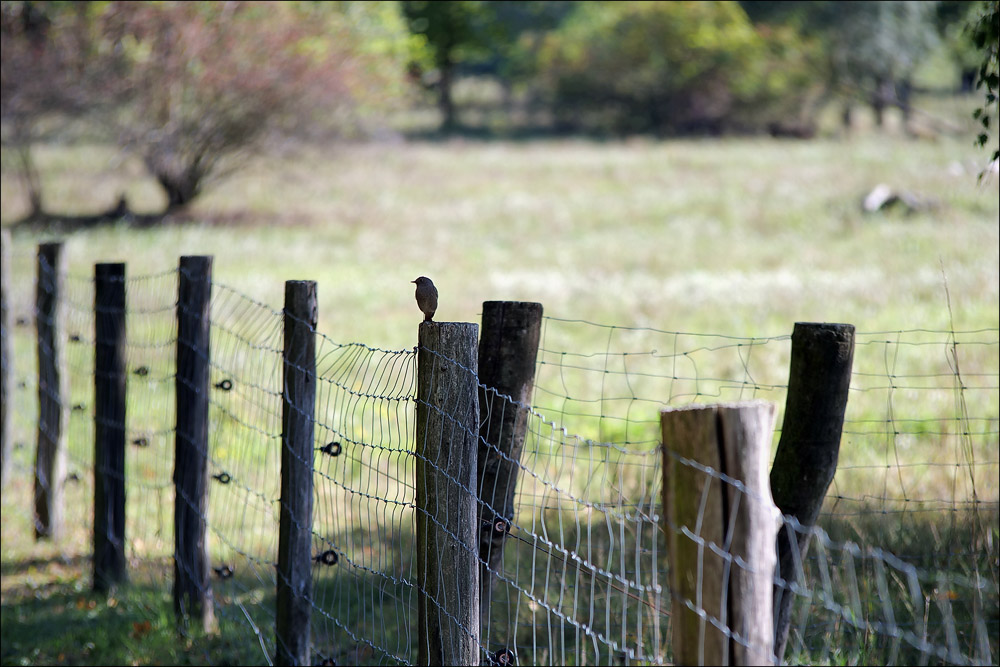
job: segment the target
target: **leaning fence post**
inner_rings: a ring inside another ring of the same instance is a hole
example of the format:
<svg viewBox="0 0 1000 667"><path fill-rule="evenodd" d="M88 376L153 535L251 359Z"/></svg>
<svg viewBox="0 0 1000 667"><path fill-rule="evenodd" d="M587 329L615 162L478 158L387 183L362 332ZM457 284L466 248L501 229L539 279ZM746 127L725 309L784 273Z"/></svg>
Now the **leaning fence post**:
<svg viewBox="0 0 1000 667"><path fill-rule="evenodd" d="M126 579L125 540L125 452L126 386L125 356L126 314L125 264L95 264L95 438L93 560L93 588L105 592L113 584Z"/></svg>
<svg viewBox="0 0 1000 667"><path fill-rule="evenodd" d="M740 665L773 663L771 618L773 573L775 562L774 542L780 517L769 496L767 469L775 416L775 405L760 400L743 403L686 407L661 411L661 424L664 447L663 485L664 521L668 539L674 658L675 664Z"/></svg>
<svg viewBox="0 0 1000 667"><path fill-rule="evenodd" d="M197 618L205 632L215 630L214 603L209 574L209 562L206 535L208 480L208 432L210 333L210 309L212 258L208 256L186 256L180 259L177 313L176 408L175 465L173 479L175 486L175 559L173 596L175 611L182 622L189 618Z"/></svg>
<svg viewBox="0 0 1000 667"><path fill-rule="evenodd" d="M315 331L317 320L317 284L311 281L286 281L285 286L282 436L279 533L276 596L276 646L275 665L310 665L311 566L314 428L316 384Z"/></svg>
<svg viewBox="0 0 1000 667"><path fill-rule="evenodd" d="M9 271L11 238L8 229L0 229L0 283L0 489L4 488L8 480L12 462L13 446L10 416L7 403L12 401L11 388L11 380L13 373L13 359L11 347L11 341L13 333L11 326L11 313L9 301Z"/></svg>
<svg viewBox="0 0 1000 667"><path fill-rule="evenodd" d="M62 535L64 527L64 485L66 468L68 411L69 405L68 376L64 371L64 334L62 327L60 296L65 270L62 243L44 243L38 247L37 266L36 316L37 337L39 410L37 451L35 470L35 539L48 538L58 540Z"/></svg>
<svg viewBox="0 0 1000 667"><path fill-rule="evenodd" d="M782 431L770 474L771 491L775 502L782 514L792 516L807 529L815 524L825 496L836 470L852 370L855 327L848 324L795 323L792 335L789 379ZM779 660L783 658L788 636L793 596L784 585L774 586L774 611L775 653ZM785 581L795 580L793 546L803 555L808 545L808 539L797 539L796 531L783 524L778 536L778 576Z"/></svg>
<svg viewBox="0 0 1000 667"><path fill-rule="evenodd" d="M480 432L478 451L479 534L480 574L480 611L481 633L486 631L495 576L502 566L503 546L514 517L514 501L520 457L526 434L528 410L532 392L543 308L541 303L491 301L483 303L482 328L478 352Z"/></svg>
<svg viewBox="0 0 1000 667"><path fill-rule="evenodd" d="M418 663L422 665L479 665L479 612L476 480L479 411L477 385L477 324L424 322L419 327L415 447L418 638Z"/></svg>

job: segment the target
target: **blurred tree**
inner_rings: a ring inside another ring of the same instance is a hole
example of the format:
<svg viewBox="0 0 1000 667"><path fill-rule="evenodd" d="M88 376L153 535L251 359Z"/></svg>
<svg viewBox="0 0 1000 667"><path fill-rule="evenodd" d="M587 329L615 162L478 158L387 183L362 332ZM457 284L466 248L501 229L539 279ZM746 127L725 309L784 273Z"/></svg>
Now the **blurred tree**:
<svg viewBox="0 0 1000 667"><path fill-rule="evenodd" d="M33 156L32 146L44 136L46 128L56 128L58 120L83 114L90 106L80 75L79 56L89 50L88 34L85 29L87 8L82 4L47 2L5 2L0 3L0 112L3 130L3 143L13 149L17 162L16 166L29 200L29 219L40 219L43 215L43 197L41 181Z"/></svg>
<svg viewBox="0 0 1000 667"><path fill-rule="evenodd" d="M975 21L979 13L979 3L962 0L941 0L937 5L935 16L935 24L942 41L945 45L952 61L956 64L959 71L959 79L955 84L961 93L973 93L980 63L980 52L969 37L969 24Z"/></svg>
<svg viewBox="0 0 1000 667"><path fill-rule="evenodd" d="M320 3L188 2L136 3L109 3L98 19L107 60L103 64L118 72L116 95L126 103L113 119L121 141L137 151L167 195L167 213L184 207L200 193L207 182L239 166L246 153L257 149L268 133L323 123L325 117L344 112L360 100L369 101L400 71L406 48L392 46L404 26L392 24L397 15L376 2Z"/></svg>
<svg viewBox="0 0 1000 667"><path fill-rule="evenodd" d="M247 155L260 149L266 137L285 132L301 132L304 128L335 127L356 109L389 103L404 91L403 66L409 50L408 35L396 4L377 2L164 2L45 3L44 59L32 66L31 58L39 52L39 37L21 26L40 3L4 3L4 118L53 112L100 107L100 122L123 146L139 155L166 195L166 214L186 207L210 182L242 166Z"/></svg>
<svg viewBox="0 0 1000 667"><path fill-rule="evenodd" d="M842 18L832 26L834 39L831 57L834 71L840 80L868 95L869 102L875 112L876 124L882 126L884 110L888 105L897 105L904 113L904 122L909 119L911 82L913 73L920 61L937 42L938 38L934 25L935 3L888 0L842 2Z"/></svg>
<svg viewBox="0 0 1000 667"><path fill-rule="evenodd" d="M783 98L787 107L776 115L788 113L790 107L802 107L800 93L810 86L808 74L809 46L791 29L770 31L766 37L758 33L738 4L721 2L589 2L580 4L559 28L546 36L540 53L540 71L549 88L557 121L564 129L581 129L620 133L643 132L669 133L717 133L726 129L747 129L745 125L759 123L765 106Z"/></svg>
<svg viewBox="0 0 1000 667"><path fill-rule="evenodd" d="M512 82L527 80L534 72L533 65L540 35L556 27L577 2L565 0L456 0L448 1L408 0L401 3L411 32L421 39L411 57L410 70L412 76L436 91L438 107L442 117L441 131L450 132L458 126L458 120L452 90L457 75L462 71L484 73L494 76L508 91Z"/></svg>
<svg viewBox="0 0 1000 667"><path fill-rule="evenodd" d="M896 0L787 1L743 0L740 4L745 7L751 19L758 23L791 24L805 32L820 36L827 63L815 73L833 91L837 91L846 101L844 119L846 124L850 124L850 101L862 98L873 107L878 125L882 125L886 106L895 105L902 109L905 120L909 117L912 74L920 62L940 40L937 28L939 2L934 1L916 2Z"/></svg>
<svg viewBox="0 0 1000 667"><path fill-rule="evenodd" d="M485 34L478 19L481 15L482 3L474 0L431 1L427 0L403 0L402 7L412 33L423 37L426 50L412 58L410 67L412 75L417 78L423 78L428 64L432 66L435 79L432 84L438 94L438 106L442 116L442 131L449 132L456 127L456 117L452 94L456 63L472 54L481 55L486 51Z"/></svg>

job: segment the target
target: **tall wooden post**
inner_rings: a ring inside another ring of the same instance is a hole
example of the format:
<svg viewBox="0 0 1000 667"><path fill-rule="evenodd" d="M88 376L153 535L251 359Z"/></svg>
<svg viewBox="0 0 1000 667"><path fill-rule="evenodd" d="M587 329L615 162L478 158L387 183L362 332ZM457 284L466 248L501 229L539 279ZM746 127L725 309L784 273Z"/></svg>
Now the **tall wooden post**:
<svg viewBox="0 0 1000 667"><path fill-rule="evenodd" d="M416 423L416 530L418 629L418 663L422 665L477 665L480 657L476 480L479 407L477 387L477 324L422 322L419 329Z"/></svg>
<svg viewBox="0 0 1000 667"><path fill-rule="evenodd" d="M280 505L276 600L276 646L275 665L310 665L310 620L312 587L311 568L315 401L316 390L315 329L317 322L317 283L309 281L287 281L285 286L282 436Z"/></svg>
<svg viewBox="0 0 1000 667"><path fill-rule="evenodd" d="M855 327L849 324L796 323L793 330L788 388L782 432L770 474L770 484L775 503L782 513L794 517L806 528L814 526L836 469L852 371ZM795 579L793 550L798 549L800 559L809 545L807 540L783 524L777 539L779 576L787 582ZM774 612L775 652L780 661L783 656L787 643L793 597L785 586L776 585L774 589Z"/></svg>
<svg viewBox="0 0 1000 667"><path fill-rule="evenodd" d="M11 347L13 332L11 325L11 313L9 300L10 258L11 238L8 229L4 228L0 230L0 489L5 487L9 477L12 462L13 446L10 415L7 404L12 401L11 384L13 373L13 357Z"/></svg>
<svg viewBox="0 0 1000 667"><path fill-rule="evenodd" d="M126 370L125 365L126 313L125 264L96 264L95 269L95 442L93 556L93 588L105 592L114 584L126 579L125 540L125 462Z"/></svg>
<svg viewBox="0 0 1000 667"><path fill-rule="evenodd" d="M663 503L670 564L674 661L678 664L721 665L773 664L771 615L773 574L775 563L774 541L780 517L771 500L767 482L767 469L776 408L770 403L755 401L745 403L701 406L662 410L661 419L664 453ZM723 480L723 474L736 482Z"/></svg>
<svg viewBox="0 0 1000 667"><path fill-rule="evenodd" d="M68 376L64 373L65 335L62 329L62 317L60 299L65 270L61 243L45 243L38 247L36 307L39 412L37 449L35 471L35 539L60 539L64 530L64 486L66 474L67 434L69 411Z"/></svg>
<svg viewBox="0 0 1000 667"><path fill-rule="evenodd" d="M502 567L504 543L514 516L514 501L520 458L526 434L527 419L534 379L543 308L541 303L492 301L483 303L482 328L478 354L480 431L477 486L479 497L480 610L481 632L486 633L495 575Z"/></svg>
<svg viewBox="0 0 1000 667"><path fill-rule="evenodd" d="M173 598L176 613L181 621L196 618L205 632L215 630L214 602L209 575L210 571L206 535L208 479L208 426L210 366L210 310L212 258L205 256L188 256L180 258L179 275L177 360L176 377L176 411L175 466L173 478L175 486L175 558Z"/></svg>

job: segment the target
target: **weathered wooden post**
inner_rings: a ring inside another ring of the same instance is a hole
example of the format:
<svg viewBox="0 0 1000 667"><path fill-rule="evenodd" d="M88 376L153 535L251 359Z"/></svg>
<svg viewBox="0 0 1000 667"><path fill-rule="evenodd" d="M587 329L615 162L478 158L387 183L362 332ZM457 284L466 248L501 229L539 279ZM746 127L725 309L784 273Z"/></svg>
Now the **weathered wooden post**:
<svg viewBox="0 0 1000 667"><path fill-rule="evenodd" d="M206 535L208 480L208 428L210 365L210 310L212 258L207 256L186 256L180 259L177 313L178 329L175 389L176 405L175 468L173 478L175 486L175 574L173 592L175 611L182 623L189 618L198 619L203 630L209 633L215 629L214 602L209 575L210 571Z"/></svg>
<svg viewBox="0 0 1000 667"><path fill-rule="evenodd" d="M315 401L316 389L315 330L317 322L317 284L311 281L287 281L285 285L282 434L279 533L276 594L276 646L275 665L310 665L311 568Z"/></svg>
<svg viewBox="0 0 1000 667"><path fill-rule="evenodd" d="M9 271L11 238L8 230L4 227L0 232L0 489L5 487L9 477L12 462L13 446L10 415L8 408L8 402L12 401L11 384L13 373L13 357L11 347L13 332L11 325L11 313L9 299Z"/></svg>
<svg viewBox="0 0 1000 667"><path fill-rule="evenodd" d="M775 558L774 542L780 517L771 500L767 482L767 468L776 410L772 403L754 401L745 403L695 406L661 411L664 456L663 501L669 553L674 660L676 664L722 665L773 664L771 613Z"/></svg>
<svg viewBox="0 0 1000 667"><path fill-rule="evenodd" d="M96 264L95 269L95 438L93 557L93 588L98 591L107 591L114 584L126 579L125 538L125 462L126 370L125 366L126 312L125 264Z"/></svg>
<svg viewBox="0 0 1000 667"><path fill-rule="evenodd" d="M39 418L34 490L35 502L35 539L60 539L64 530L64 486L66 474L67 434L69 411L69 396L68 377L64 372L65 337L62 327L60 296L65 270L62 243L48 243L39 245L37 259L36 319L37 337Z"/></svg>
<svg viewBox="0 0 1000 667"><path fill-rule="evenodd" d="M486 632L495 576L502 566L504 543L514 516L514 501L520 458L526 434L528 410L531 399L543 309L541 303L492 301L483 303L482 328L478 354L480 431L477 487L480 500L479 514L480 594L480 632Z"/></svg>
<svg viewBox="0 0 1000 667"><path fill-rule="evenodd" d="M476 483L479 409L477 386L477 324L422 322L419 328L415 450L418 635L418 663L422 665L478 665L480 647Z"/></svg>
<svg viewBox="0 0 1000 667"><path fill-rule="evenodd" d="M836 469L852 371L855 327L849 324L796 323L793 330L788 388L782 431L770 475L771 492L781 513L795 517L805 529L814 526ZM779 577L787 582L795 579L793 550L798 550L800 559L808 546L808 540L783 524L777 539ZM782 660L787 643L793 595L786 586L774 585L774 609L775 655Z"/></svg>

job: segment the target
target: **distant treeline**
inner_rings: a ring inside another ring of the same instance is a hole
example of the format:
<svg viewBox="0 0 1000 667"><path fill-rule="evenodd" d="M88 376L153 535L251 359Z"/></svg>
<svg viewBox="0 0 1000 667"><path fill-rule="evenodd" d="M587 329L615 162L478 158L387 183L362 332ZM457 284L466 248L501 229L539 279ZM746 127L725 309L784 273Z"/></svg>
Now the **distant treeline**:
<svg viewBox="0 0 1000 667"><path fill-rule="evenodd" d="M46 220L42 183L30 149L71 122L139 157L164 192L166 215L184 208L214 179L245 163L242 158L276 136L291 134L314 139L369 132L391 113L427 104L428 95L440 112L440 133L463 129L454 93L456 80L471 74L496 81L510 110L516 100L545 119L551 131L615 135L640 133L661 136L758 132L811 137L819 110L842 100L847 122L851 106L870 103L880 124L885 108L897 105L907 118L919 68L931 55L946 64L934 85L967 90L986 81L985 133L995 109L997 0L982 2L772 2L497 1L477 0L378 2L68 2L4 0L2 4L2 139L10 164L21 176L32 220ZM95 220L128 215L127 202L120 201Z"/></svg>

